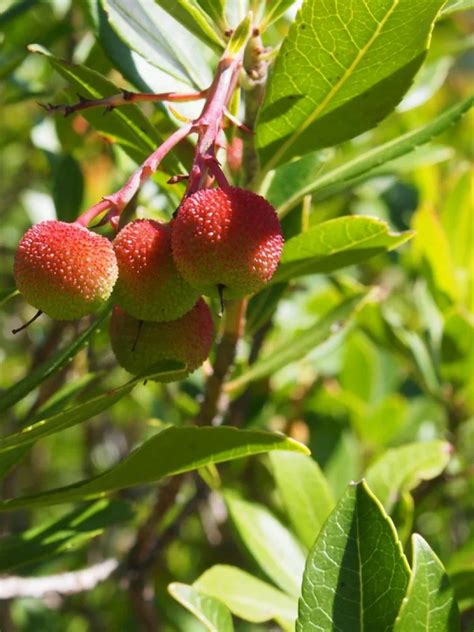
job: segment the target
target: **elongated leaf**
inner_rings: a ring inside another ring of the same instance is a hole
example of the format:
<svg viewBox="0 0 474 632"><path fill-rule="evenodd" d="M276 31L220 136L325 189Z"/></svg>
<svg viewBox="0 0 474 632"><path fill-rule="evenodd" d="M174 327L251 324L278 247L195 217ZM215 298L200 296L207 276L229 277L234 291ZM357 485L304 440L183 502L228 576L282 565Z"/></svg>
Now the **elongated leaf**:
<svg viewBox="0 0 474 632"><path fill-rule="evenodd" d="M245 546L268 577L290 595L299 596L301 581L304 565L304 558L302 550L292 534L263 506L248 502L229 494L226 499L232 521L236 528Z"/></svg>
<svg viewBox="0 0 474 632"><path fill-rule="evenodd" d="M443 8L441 12L441 17L460 11L464 11L474 9L474 0L449 0Z"/></svg>
<svg viewBox="0 0 474 632"><path fill-rule="evenodd" d="M390 512L401 493L409 491L418 485L420 481L435 478L444 470L450 458L451 452L451 447L449 443L438 440L424 442L416 442L387 450L382 456L369 467L365 474L366 481L377 497L384 506L387 512Z"/></svg>
<svg viewBox="0 0 474 632"><path fill-rule="evenodd" d="M360 294L346 299L339 305L317 321L314 325L308 328L291 340L287 340L276 348L272 349L271 353L260 358L243 374L227 384L227 388L229 391L271 374L293 362L302 358L317 346L326 342L333 336L340 334L341 330L348 326L357 307L363 298Z"/></svg>
<svg viewBox="0 0 474 632"><path fill-rule="evenodd" d="M136 385L147 377L142 375L126 383L99 396L91 398L85 402L49 417L44 418L24 428L19 432L12 434L0 439L0 453L31 444L42 438L61 431L87 420L103 411L108 409L130 392ZM152 373L154 377L182 370L183 364L175 361L163 361L153 367Z"/></svg>
<svg viewBox="0 0 474 632"><path fill-rule="evenodd" d="M150 63L177 80L199 89L207 88L212 78L209 66L202 52L200 42L183 26L151 0L101 0L112 27L124 42L143 57Z"/></svg>
<svg viewBox="0 0 474 632"><path fill-rule="evenodd" d="M163 142L164 138L138 107L132 104L115 109L104 116L103 108L96 108L82 112L82 116L99 132L103 134L121 146L135 162L140 163L159 145ZM69 82L76 92L87 98L95 99L120 93L121 89L116 86L97 72L82 65L71 63L53 56L47 50L35 45L29 47L29 51L45 55L52 67ZM172 152L165 157L160 168L168 173L174 173L182 168L181 164L177 157L180 153L178 147L178 154ZM166 182L166 175L161 181ZM77 100L76 93L73 100Z"/></svg>
<svg viewBox="0 0 474 632"><path fill-rule="evenodd" d="M206 13L199 5L194 3L190 0L176 0L170 3L169 0L154 0L157 4L174 18L187 29L212 49L219 53L226 47L223 40L214 28Z"/></svg>
<svg viewBox="0 0 474 632"><path fill-rule="evenodd" d="M296 0L268 0L265 4L265 12L261 28L264 29L284 15L289 8L294 4Z"/></svg>
<svg viewBox="0 0 474 632"><path fill-rule="evenodd" d="M379 0L375 2L352 0L342 3L335 0L305 0L278 55L257 125L257 142L265 172L292 158L326 146L334 145L355 136L372 127L392 111L409 87L426 54L433 22L444 0L426 0L420 4L408 0Z"/></svg>
<svg viewBox="0 0 474 632"><path fill-rule="evenodd" d="M168 590L173 597L199 620L209 632L233 632L234 628L231 615L227 607L217 599L207 595L201 594L195 587L180 583L173 583L168 586Z"/></svg>
<svg viewBox="0 0 474 632"><path fill-rule="evenodd" d="M10 300L20 293L19 292L19 291L14 288L5 288L7 289L0 290L0 306L4 305Z"/></svg>
<svg viewBox="0 0 474 632"><path fill-rule="evenodd" d="M224 603L234 615L249 622L260 623L273 619L279 623L284 629L293 630L297 612L297 599L291 597L267 583L236 567L225 565L216 565L204 572L193 584L200 592L218 599Z"/></svg>
<svg viewBox="0 0 474 632"><path fill-rule="evenodd" d="M222 31L225 31L228 27L226 20L225 13L225 8L226 0L196 0L197 4L201 7L214 22L219 25Z"/></svg>
<svg viewBox="0 0 474 632"><path fill-rule="evenodd" d="M327 221L315 226L286 242L283 251L279 267L272 280L276 283L305 275L332 271L361 262L369 258L398 247L414 235L413 231L406 231L402 233L391 232L387 223L376 218L361 216L349 216Z"/></svg>
<svg viewBox="0 0 474 632"><path fill-rule="evenodd" d="M448 577L442 563L424 539L419 534L413 534L412 539L413 554L412 571L407 591L394 627L394 632L423 632L428 631L437 632L456 632L460 631L460 625L458 609Z"/></svg>
<svg viewBox="0 0 474 632"><path fill-rule="evenodd" d="M295 189L289 197L278 206L277 210L280 217L284 216L287 212L302 200L305 195L313 194L315 202L338 193L347 188L371 176L372 171L379 169L385 164L390 171L390 162L413 151L418 147L425 144L443 132L451 126L471 108L474 102L474 97L470 97L444 112L428 124L415 129L401 136L359 155L353 159L319 177L315 177L311 182L299 189Z"/></svg>
<svg viewBox="0 0 474 632"><path fill-rule="evenodd" d="M342 632L391 630L403 599L408 583L410 571L392 522L366 484L362 482L350 485L323 527L307 560L304 576L296 630L302 632L309 630L338 630Z"/></svg>
<svg viewBox="0 0 474 632"><path fill-rule="evenodd" d="M123 522L132 518L132 513L128 504L118 501L100 500L91 505L72 511L58 520L50 521L28 530L19 535L6 536L0 540L0 572L8 571L25 564L29 564L41 559L80 547L87 541L103 532L108 527L119 522Z"/></svg>
<svg viewBox="0 0 474 632"><path fill-rule="evenodd" d="M26 454L30 448L26 447L22 447L0 454L0 480L18 463L19 463Z"/></svg>
<svg viewBox="0 0 474 632"><path fill-rule="evenodd" d="M54 169L54 174L53 197L57 218L62 221L67 222L71 222L75 220L79 214L81 208L84 192L84 179L80 165L71 155L66 154L59 157Z"/></svg>
<svg viewBox="0 0 474 632"><path fill-rule="evenodd" d="M17 508L41 505L49 505L84 500L103 495L116 490L157 481L164 477L174 475L203 467L212 463L217 463L278 449L303 452L307 452L306 447L282 435L264 432L239 430L228 427L169 427L152 437L135 450L123 461L99 475L68 486L51 490L41 494L6 500L0 504L0 511L9 511Z"/></svg>
<svg viewBox="0 0 474 632"><path fill-rule="evenodd" d="M67 364L88 341L95 331L103 322L108 315L111 307L108 305L99 313L95 321L87 329L68 345L64 348L59 350L54 356L34 370L13 386L4 392L0 394L0 412L4 411L20 400L35 388Z"/></svg>
<svg viewBox="0 0 474 632"><path fill-rule="evenodd" d="M324 522L334 507L334 500L332 492L325 478L318 465L311 457L295 454L270 454L271 463L278 489L294 531L298 536L301 542L310 549Z"/></svg>

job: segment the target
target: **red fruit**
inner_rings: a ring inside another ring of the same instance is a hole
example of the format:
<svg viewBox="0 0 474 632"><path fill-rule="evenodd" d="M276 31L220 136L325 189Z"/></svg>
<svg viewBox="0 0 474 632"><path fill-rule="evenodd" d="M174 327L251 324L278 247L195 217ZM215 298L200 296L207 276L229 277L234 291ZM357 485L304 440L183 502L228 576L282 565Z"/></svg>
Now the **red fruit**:
<svg viewBox="0 0 474 632"><path fill-rule="evenodd" d="M119 364L129 372L136 375L146 374L147 370L161 360L174 360L187 364L187 369L180 372L171 377L159 381L169 381L181 379L198 368L208 358L214 335L214 326L210 310L201 297L190 311L177 320L165 322L141 322L122 311L119 307L115 307L110 322L110 336L112 348Z"/></svg>
<svg viewBox="0 0 474 632"><path fill-rule="evenodd" d="M178 268L185 279L202 293L215 297L221 288L225 298L239 298L258 291L269 281L278 266L283 245L280 223L273 207L262 197L250 191L238 188L220 189L201 189L186 199L180 208L173 224L172 242L173 254Z"/></svg>
<svg viewBox="0 0 474 632"><path fill-rule="evenodd" d="M14 266L14 276L18 288L28 302L53 318L60 320L72 320L91 313L103 304L110 296L118 274L117 264L112 245L107 239L77 224L71 224L60 221L45 221L31 227L22 238L16 252Z"/></svg>
<svg viewBox="0 0 474 632"><path fill-rule="evenodd" d="M171 249L171 225L147 219L132 221L120 231L113 243L119 269L119 275L114 292L114 297L120 306L129 314L137 319L151 321L166 321L175 320L190 310L197 301L198 292L185 281L176 268Z"/></svg>

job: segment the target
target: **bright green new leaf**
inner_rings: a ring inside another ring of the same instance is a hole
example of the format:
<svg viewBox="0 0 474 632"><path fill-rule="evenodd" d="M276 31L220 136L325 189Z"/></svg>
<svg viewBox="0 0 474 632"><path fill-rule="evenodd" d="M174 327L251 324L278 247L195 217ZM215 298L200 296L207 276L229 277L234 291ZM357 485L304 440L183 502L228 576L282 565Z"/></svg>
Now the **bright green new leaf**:
<svg viewBox="0 0 474 632"><path fill-rule="evenodd" d="M87 342L107 317L110 311L110 306L108 305L99 313L95 321L83 333L78 336L68 345L65 348L61 349L47 361L38 367L13 386L4 392L0 394L0 413L13 405L27 395L31 391L67 364Z"/></svg>
<svg viewBox="0 0 474 632"><path fill-rule="evenodd" d="M276 283L305 275L332 271L355 264L382 253L393 249L401 245L413 236L413 232L407 231L402 233L392 232L386 222L373 217L357 216L347 216L338 218L321 223L294 237L285 243L279 267L272 280Z"/></svg>
<svg viewBox="0 0 474 632"><path fill-rule="evenodd" d="M304 545L310 549L324 522L334 507L334 500L332 492L318 464L309 456L295 454L273 453L270 457L273 472L281 498L294 531Z"/></svg>
<svg viewBox="0 0 474 632"><path fill-rule="evenodd" d="M227 53L232 57L238 54L246 45L252 31L253 25L253 14L250 12L239 24L232 34L231 38L226 48Z"/></svg>
<svg viewBox="0 0 474 632"><path fill-rule="evenodd" d="M182 25L212 49L219 53L225 48L225 44L214 28L205 11L197 4L189 0L175 0L173 3L168 0L154 0L158 5L173 17L176 21Z"/></svg>
<svg viewBox="0 0 474 632"><path fill-rule="evenodd" d="M225 11L226 0L196 0L196 2L207 14L221 29L224 32L228 27L226 20Z"/></svg>
<svg viewBox="0 0 474 632"><path fill-rule="evenodd" d="M290 532L264 507L255 503L245 501L228 493L226 500L232 521L236 528L245 546L268 577L290 595L299 596L301 582L304 566L304 556L299 544Z"/></svg>
<svg viewBox="0 0 474 632"><path fill-rule="evenodd" d="M361 482L349 486L323 527L306 562L296 630L302 632L310 630L376 632L383 630L391 630L403 599L408 583L410 570L392 522L365 483Z"/></svg>
<svg viewBox="0 0 474 632"><path fill-rule="evenodd" d="M301 187L296 187L284 201L279 204L277 210L280 217L284 215L301 201L305 195L312 194L314 201L321 200L338 193L374 175L379 175L381 168L385 166L386 172L390 172L391 162L413 151L418 147L427 143L450 127L471 108L474 102L474 98L472 96L447 110L430 122L388 142L360 154L355 158L317 177L317 171L315 171L313 180L307 177L308 182ZM289 169L293 163L277 169L276 174L282 169Z"/></svg>
<svg viewBox="0 0 474 632"><path fill-rule="evenodd" d="M0 541L0 572L10 571L14 568L78 548L91 539L102 533L105 529L115 524L129 520L133 516L129 505L121 501L110 501L103 499L91 505L73 511L53 522L49 520L39 526L27 530L20 534L3 537Z"/></svg>
<svg viewBox="0 0 474 632"><path fill-rule="evenodd" d="M117 34L130 48L138 53L154 66L158 68L174 79L198 89L203 89L210 85L212 78L211 70L203 51L200 41L166 11L150 0L102 0L103 7L108 16L109 22Z"/></svg>
<svg viewBox="0 0 474 632"><path fill-rule="evenodd" d="M261 356L247 371L226 385L229 391L271 374L293 362L302 358L316 347L326 342L332 337L340 334L342 330L348 327L357 308L363 299L363 295L359 294L346 299L339 305L331 310L317 321L314 325L306 329L290 340L286 340L276 347L272 349L271 353Z"/></svg>
<svg viewBox="0 0 474 632"><path fill-rule="evenodd" d="M216 565L205 571L192 585L201 592L222 601L235 616L253 623L261 623L274 619L285 630L293 631L297 613L297 600L284 593L273 586L234 566L222 565Z"/></svg>
<svg viewBox="0 0 474 632"><path fill-rule="evenodd" d="M409 87L427 52L432 25L444 0L425 0L419 3L408 0L380 0L368 2L361 0L305 0L279 52L258 121L257 132L257 144L265 171L302 154L352 138L375 125L392 111Z"/></svg>
<svg viewBox="0 0 474 632"><path fill-rule="evenodd" d="M61 431L83 422L111 407L126 395L139 383L152 375L142 375L118 387L98 396L93 397L86 401L49 417L45 417L24 428L20 431L9 435L0 439L0 453L24 446L30 445L38 440L50 435ZM184 364L174 361L163 361L153 367L153 376L157 377L164 374L173 374L182 368Z"/></svg>
<svg viewBox="0 0 474 632"><path fill-rule="evenodd" d="M282 435L267 432L238 430L230 427L169 427L155 435L129 454L127 458L99 475L65 487L55 489L39 494L6 500L0 503L0 511L7 511L25 507L58 504L68 502L81 501L100 496L124 488L154 482L166 477L201 468L209 464L222 462L279 449L302 452L307 452L307 448L301 444Z"/></svg>
<svg viewBox="0 0 474 632"><path fill-rule="evenodd" d="M289 8L294 4L296 0L267 0L265 4L265 11L263 19L259 29L263 30L265 29L270 25L284 15Z"/></svg>
<svg viewBox="0 0 474 632"><path fill-rule="evenodd" d="M442 377L446 380L456 383L467 383L472 376L472 369L474 366L474 317L466 310L454 310L447 314L445 319L441 343L441 361L440 372Z"/></svg>
<svg viewBox="0 0 474 632"><path fill-rule="evenodd" d="M432 441L411 443L395 448L389 449L370 466L365 473L365 477L371 489L384 506L387 512L391 511L401 493L414 489L422 480L430 480L440 474L445 468L450 458L451 452L451 447L449 443L439 440Z"/></svg>
<svg viewBox="0 0 474 632"><path fill-rule="evenodd" d="M176 582L169 585L168 588L169 593L184 607L192 613L204 626L210 632L233 632L234 628L231 615L227 607L217 599L207 595L202 594L195 587Z"/></svg>
<svg viewBox="0 0 474 632"><path fill-rule="evenodd" d="M413 534L412 539L413 556L412 571L407 591L394 627L394 632L459 632L460 626L458 609L449 580L448 576L441 562L425 540L419 534Z"/></svg>

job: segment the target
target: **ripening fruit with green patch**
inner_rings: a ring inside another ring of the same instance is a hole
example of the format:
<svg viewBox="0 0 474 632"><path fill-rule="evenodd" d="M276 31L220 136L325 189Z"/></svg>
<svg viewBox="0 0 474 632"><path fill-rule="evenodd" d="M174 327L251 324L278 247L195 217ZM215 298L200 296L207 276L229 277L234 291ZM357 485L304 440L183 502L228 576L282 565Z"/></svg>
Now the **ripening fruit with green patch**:
<svg viewBox="0 0 474 632"><path fill-rule="evenodd" d="M129 372L135 375L142 375L159 362L165 360L173 360L188 365L186 369L178 372L171 377L160 379L160 381L170 381L182 379L202 365L208 356L211 348L214 336L214 325L210 310L204 300L200 298L191 310L180 318L173 321L161 322L140 321L127 314L118 306L114 308L110 322L110 338L112 348L119 364Z"/></svg>
<svg viewBox="0 0 474 632"><path fill-rule="evenodd" d="M176 268L171 249L171 226L167 224L148 219L140 219L127 224L117 235L113 243L119 270L119 276L114 291L114 298L121 308L136 319L150 321L166 321L175 320L190 310L198 299L199 293L186 282Z"/></svg>
<svg viewBox="0 0 474 632"><path fill-rule="evenodd" d="M185 279L202 293L211 296L222 294L224 298L239 298L258 291L270 280L278 265L283 247L283 239L280 224L274 208L262 197L250 191L231 187L226 190L217 188L200 190L188 197L181 206L173 223L172 242L173 254L178 268Z"/></svg>
<svg viewBox="0 0 474 632"><path fill-rule="evenodd" d="M16 252L14 264L14 275L17 287L26 300L37 309L58 320L70 320L77 319L93 312L107 301L111 294L118 275L118 268L112 244L104 237L97 234L78 224L71 224L54 220L48 220L32 226L21 239Z"/></svg>

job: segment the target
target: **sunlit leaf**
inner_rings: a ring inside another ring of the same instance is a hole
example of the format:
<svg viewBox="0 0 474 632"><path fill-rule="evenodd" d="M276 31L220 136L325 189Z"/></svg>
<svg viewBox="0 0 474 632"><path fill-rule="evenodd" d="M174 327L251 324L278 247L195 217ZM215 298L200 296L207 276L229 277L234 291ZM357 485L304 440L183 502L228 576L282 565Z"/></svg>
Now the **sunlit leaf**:
<svg viewBox="0 0 474 632"><path fill-rule="evenodd" d="M168 586L168 590L173 597L184 607L192 613L204 626L210 632L233 632L234 629L231 615L226 606L217 599L201 593L195 587L180 583L173 583Z"/></svg>

